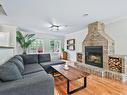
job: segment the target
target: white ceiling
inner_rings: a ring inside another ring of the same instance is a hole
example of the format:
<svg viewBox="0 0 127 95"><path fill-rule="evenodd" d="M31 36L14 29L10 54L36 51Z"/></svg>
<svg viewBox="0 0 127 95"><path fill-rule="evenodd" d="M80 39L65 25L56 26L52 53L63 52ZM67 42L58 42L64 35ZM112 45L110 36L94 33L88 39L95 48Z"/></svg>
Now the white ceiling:
<svg viewBox="0 0 127 95"><path fill-rule="evenodd" d="M5 10L8 16L0 16L0 23L7 24L15 25L20 27L28 31L42 32L47 33L51 33L59 35L66 35L64 34L75 32L83 29L90 23L96 21L102 21L106 23L112 22L115 18L116 19L127 16L127 0L3 0L2 3ZM49 30L50 29L46 27L46 23L47 25L48 21L52 21L53 18L55 18L57 22L63 25L68 25L68 27L67 27L62 30L57 32L53 32ZM85 17L82 15L86 13L90 14L89 15Z"/></svg>

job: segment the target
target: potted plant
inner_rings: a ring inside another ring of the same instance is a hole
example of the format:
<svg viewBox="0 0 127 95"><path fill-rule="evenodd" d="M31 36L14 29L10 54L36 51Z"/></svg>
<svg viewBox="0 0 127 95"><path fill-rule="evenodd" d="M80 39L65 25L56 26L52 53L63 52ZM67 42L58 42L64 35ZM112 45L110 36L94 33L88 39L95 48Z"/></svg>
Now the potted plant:
<svg viewBox="0 0 127 95"><path fill-rule="evenodd" d="M16 37L17 42L21 45L20 46L23 50L23 54L26 54L26 52L28 48L32 43L33 42L36 40L32 38L35 34L28 34L24 35L19 31L17 31L16 34L17 34Z"/></svg>
<svg viewBox="0 0 127 95"><path fill-rule="evenodd" d="M64 48L62 48L61 51L64 52Z"/></svg>

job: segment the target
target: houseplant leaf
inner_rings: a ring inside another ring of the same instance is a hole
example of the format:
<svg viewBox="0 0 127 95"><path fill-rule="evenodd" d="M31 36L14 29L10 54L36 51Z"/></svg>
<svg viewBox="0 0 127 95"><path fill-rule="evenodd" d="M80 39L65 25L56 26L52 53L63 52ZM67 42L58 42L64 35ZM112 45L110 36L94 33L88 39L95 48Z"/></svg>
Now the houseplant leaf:
<svg viewBox="0 0 127 95"><path fill-rule="evenodd" d="M20 46L23 50L23 54L27 54L26 53L27 48L32 44L33 41L34 43L35 39L31 38L36 34L26 34L25 36L19 31L17 31L17 35L16 38L17 42L21 45Z"/></svg>

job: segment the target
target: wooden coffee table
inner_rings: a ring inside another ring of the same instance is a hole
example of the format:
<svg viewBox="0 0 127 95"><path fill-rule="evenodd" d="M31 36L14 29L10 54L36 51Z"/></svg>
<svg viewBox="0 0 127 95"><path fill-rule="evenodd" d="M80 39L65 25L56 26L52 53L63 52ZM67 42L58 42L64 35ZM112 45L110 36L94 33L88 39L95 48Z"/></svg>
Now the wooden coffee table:
<svg viewBox="0 0 127 95"><path fill-rule="evenodd" d="M53 65L52 67L56 73L56 71L59 73L67 79L67 94L72 94L84 88L86 88L87 84L87 77L89 74L80 70L79 69L75 67L69 66L69 70L65 70L63 67L65 66L63 65ZM83 86L82 86L71 91L70 90L70 85L69 87L70 81L78 80L78 79L82 78L84 79L84 83Z"/></svg>

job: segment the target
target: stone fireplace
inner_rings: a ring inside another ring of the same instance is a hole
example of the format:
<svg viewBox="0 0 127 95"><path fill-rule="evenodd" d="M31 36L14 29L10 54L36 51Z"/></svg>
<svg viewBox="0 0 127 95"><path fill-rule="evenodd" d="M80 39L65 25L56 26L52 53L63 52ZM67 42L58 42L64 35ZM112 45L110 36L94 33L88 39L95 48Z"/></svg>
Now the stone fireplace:
<svg viewBox="0 0 127 95"><path fill-rule="evenodd" d="M108 69L107 63L108 59L108 55L113 55L114 53L114 42L105 32L104 27L105 29L104 23L99 22L95 22L88 25L88 33L84 41L83 42L83 49L84 61L83 59L84 64L87 64L98 67L105 69ZM92 61L88 61L88 59L92 59Z"/></svg>
<svg viewBox="0 0 127 95"><path fill-rule="evenodd" d="M100 22L97 21L97 22L92 23L88 25L88 33L85 38L85 39L82 44L82 60L81 62L77 62L77 66L83 70L84 70L92 74L94 74L103 77L107 77L113 79L120 80L124 81L127 80L127 56L125 55L115 55L114 52L114 40L108 36L105 32L105 27L104 23Z"/></svg>

